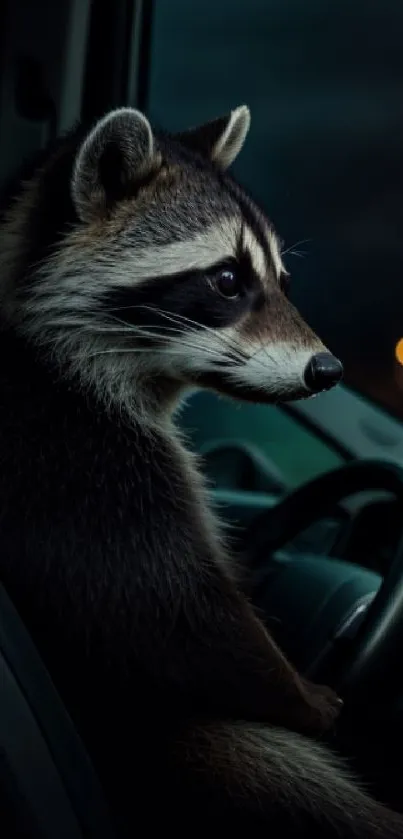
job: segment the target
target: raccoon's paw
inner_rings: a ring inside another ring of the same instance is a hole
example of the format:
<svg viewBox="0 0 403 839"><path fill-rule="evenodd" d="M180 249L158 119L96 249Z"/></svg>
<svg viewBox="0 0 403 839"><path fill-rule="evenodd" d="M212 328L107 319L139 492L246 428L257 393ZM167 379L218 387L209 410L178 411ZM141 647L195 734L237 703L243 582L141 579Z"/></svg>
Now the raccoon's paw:
<svg viewBox="0 0 403 839"><path fill-rule="evenodd" d="M331 729L340 714L343 707L343 701L336 693L333 689L325 685L318 685L310 682L304 679L303 684L304 691L309 709L309 713L307 717L307 723L310 731L317 733L323 733Z"/></svg>

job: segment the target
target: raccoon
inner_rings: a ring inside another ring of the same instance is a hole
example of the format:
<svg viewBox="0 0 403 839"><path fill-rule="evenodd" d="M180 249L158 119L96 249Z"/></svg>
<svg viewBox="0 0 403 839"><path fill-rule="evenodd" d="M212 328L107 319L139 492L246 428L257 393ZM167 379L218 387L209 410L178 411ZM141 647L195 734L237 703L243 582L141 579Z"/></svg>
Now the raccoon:
<svg viewBox="0 0 403 839"><path fill-rule="evenodd" d="M177 407L189 389L205 387L238 399L269 403L306 397L337 384L343 370L287 299L289 281L274 226L227 171L246 139L250 121L249 109L243 106L207 124L173 135L153 130L146 116L130 107L114 110L88 129L79 127L66 136L23 179L1 225L0 337L1 367L0 575L17 606L88 749L102 781L121 836L130 836L144 823L149 831L167 825L179 835L245 826L251 836L282 836L287 829L296 837L403 837L402 818L369 798L326 746L314 740L332 727L342 705L331 689L306 682L291 666L268 633L241 586L223 530L210 508L199 462L187 449L176 424Z"/></svg>

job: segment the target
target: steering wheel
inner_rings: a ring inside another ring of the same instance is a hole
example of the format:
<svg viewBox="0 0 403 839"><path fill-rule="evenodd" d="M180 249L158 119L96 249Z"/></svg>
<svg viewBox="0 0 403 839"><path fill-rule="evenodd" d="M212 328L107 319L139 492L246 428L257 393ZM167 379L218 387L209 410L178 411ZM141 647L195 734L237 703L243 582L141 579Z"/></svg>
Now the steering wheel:
<svg viewBox="0 0 403 839"><path fill-rule="evenodd" d="M259 515L250 526L248 537L249 545L253 546L251 556L252 567L256 570L262 567L262 551L266 557L284 546L315 522L321 519L334 505L356 493L371 490L381 490L391 493L402 508L402 533L403 529L403 469L394 464L381 461L360 461L354 462L319 477L292 492L272 508ZM400 673L403 644L403 538L401 537L393 560L348 650L336 687L340 695L353 701L361 701L365 695L371 697L391 695L399 680L403 681Z"/></svg>

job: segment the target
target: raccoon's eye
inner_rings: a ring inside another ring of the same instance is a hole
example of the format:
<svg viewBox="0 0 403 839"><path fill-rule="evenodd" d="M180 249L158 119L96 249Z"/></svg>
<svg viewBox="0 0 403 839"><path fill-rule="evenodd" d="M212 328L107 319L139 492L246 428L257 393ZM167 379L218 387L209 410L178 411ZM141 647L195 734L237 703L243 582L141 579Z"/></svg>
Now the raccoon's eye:
<svg viewBox="0 0 403 839"><path fill-rule="evenodd" d="M238 275L236 269L231 267L222 269L215 278L215 285L218 292L224 297L231 299L237 298L241 292L242 289L240 280Z"/></svg>

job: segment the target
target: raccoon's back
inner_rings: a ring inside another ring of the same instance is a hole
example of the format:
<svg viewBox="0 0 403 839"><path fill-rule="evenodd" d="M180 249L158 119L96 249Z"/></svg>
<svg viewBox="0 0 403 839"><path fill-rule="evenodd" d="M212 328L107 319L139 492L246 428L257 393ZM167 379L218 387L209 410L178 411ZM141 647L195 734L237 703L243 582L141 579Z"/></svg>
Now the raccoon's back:
<svg viewBox="0 0 403 839"><path fill-rule="evenodd" d="M147 670L147 645L163 643L171 620L171 576L179 577L173 565L179 554L186 555L186 540L192 538L188 488L183 476L172 461L172 453L161 437L144 433L140 427L133 428L107 415L98 405L37 361L33 352L15 338L3 335L0 371L0 578L24 619L64 698L74 691L71 684L81 681L80 692L96 692L104 680L114 681L114 694L127 689L130 672L130 695L138 697L139 707L149 708L157 691Z"/></svg>

